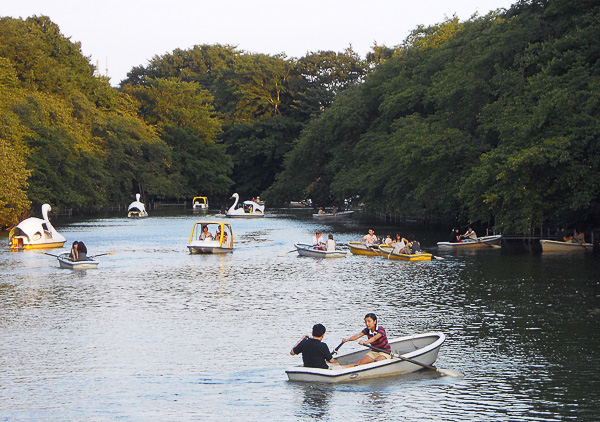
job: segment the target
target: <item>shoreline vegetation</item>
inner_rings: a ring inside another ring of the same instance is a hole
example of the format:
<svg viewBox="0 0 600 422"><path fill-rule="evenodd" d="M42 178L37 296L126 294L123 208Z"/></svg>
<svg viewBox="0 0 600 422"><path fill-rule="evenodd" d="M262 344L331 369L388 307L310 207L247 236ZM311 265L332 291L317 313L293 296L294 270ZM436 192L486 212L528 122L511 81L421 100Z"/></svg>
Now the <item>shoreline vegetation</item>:
<svg viewBox="0 0 600 422"><path fill-rule="evenodd" d="M249 53L228 45L199 45L153 57L146 65L133 68L117 88L111 87L108 78L95 75L95 66L81 53L81 45L63 36L51 17L0 18L0 228L12 226L47 202L56 210L74 209L90 214L107 205L129 203L139 192L146 203L180 203L200 194L224 203L234 189L243 197L260 197L274 206L310 198L315 206L352 207L362 203L369 213L412 215L439 215L455 221L468 222L506 234L527 234L534 228L562 226L590 230L600 227L600 4L590 0L522 0L507 9L461 21L455 16L431 27L418 26L401 44L391 47L375 45L364 59L351 50L311 52L300 58Z"/></svg>

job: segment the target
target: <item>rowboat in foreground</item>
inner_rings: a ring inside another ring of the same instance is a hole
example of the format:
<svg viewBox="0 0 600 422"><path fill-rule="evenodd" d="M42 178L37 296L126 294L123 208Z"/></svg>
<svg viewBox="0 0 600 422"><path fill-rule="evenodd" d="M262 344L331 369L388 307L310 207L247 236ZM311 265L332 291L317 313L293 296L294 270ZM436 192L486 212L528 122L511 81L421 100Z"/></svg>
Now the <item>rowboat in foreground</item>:
<svg viewBox="0 0 600 422"><path fill-rule="evenodd" d="M380 245L379 248L381 256L387 259L395 260L416 261L432 261L433 255L429 253L420 252L413 254L407 254L397 253L393 252L394 248L388 245Z"/></svg>
<svg viewBox="0 0 600 422"><path fill-rule="evenodd" d="M231 224L213 221L203 221L201 222L196 222L192 228L188 249L191 254L218 254L233 252L233 236Z"/></svg>
<svg viewBox="0 0 600 422"><path fill-rule="evenodd" d="M60 268L70 269L74 270L85 269L95 269L99 266L99 262L94 260L92 257L88 257L84 260L76 261L69 261L69 252L58 254L57 259L58 259Z"/></svg>
<svg viewBox="0 0 600 422"><path fill-rule="evenodd" d="M344 251L336 250L335 251L331 251L315 249L312 245L298 243L294 245L299 255L301 256L317 258L343 258L348 254Z"/></svg>
<svg viewBox="0 0 600 422"><path fill-rule="evenodd" d="M15 227L10 230L9 235L9 247L12 250L55 248L62 247L66 241L65 237L58 233L49 220L48 214L51 210L50 204L43 204L41 210L43 219L31 217L22 221Z"/></svg>
<svg viewBox="0 0 600 422"><path fill-rule="evenodd" d="M352 242L348 242L348 246L352 254L357 255L380 256L379 245L375 245L369 246L363 243L355 241L350 241Z"/></svg>
<svg viewBox="0 0 600 422"><path fill-rule="evenodd" d="M321 220L331 219L346 218L352 217L354 213L354 211L343 211L341 212L331 213L327 213L317 214L319 213L312 214L313 218Z"/></svg>
<svg viewBox="0 0 600 422"><path fill-rule="evenodd" d="M420 365L401 359L404 357L430 367L437 359L439 350L445 339L445 335L441 332L432 332L388 340L393 356L400 356L367 364L348 368L342 368L338 366L332 366L328 369L314 368L298 366L287 369L286 372L290 381L331 383L350 382L367 379L392 376L410 373L424 368ZM366 347L365 349L341 355L335 360L342 365L348 365L356 362L366 355L370 350Z"/></svg>
<svg viewBox="0 0 600 422"><path fill-rule="evenodd" d="M500 235L494 235L492 236L487 236L478 238L474 240L470 239L466 239L461 242L454 243L452 242L438 242L437 245L439 248L462 249L479 249L500 248L502 236Z"/></svg>
<svg viewBox="0 0 600 422"><path fill-rule="evenodd" d="M562 241L550 240L545 240L541 239L540 243L543 252L584 252L593 250L593 244L589 243L566 242Z"/></svg>

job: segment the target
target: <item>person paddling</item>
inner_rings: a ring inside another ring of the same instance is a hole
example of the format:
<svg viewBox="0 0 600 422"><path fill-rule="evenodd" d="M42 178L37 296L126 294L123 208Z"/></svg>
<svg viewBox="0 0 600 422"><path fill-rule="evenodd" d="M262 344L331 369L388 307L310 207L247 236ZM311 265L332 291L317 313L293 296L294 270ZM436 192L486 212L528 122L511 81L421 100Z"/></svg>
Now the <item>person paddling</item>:
<svg viewBox="0 0 600 422"><path fill-rule="evenodd" d="M367 336L367 341L359 341L359 345L371 346L375 348L387 351L388 353L372 350L366 355L354 364L345 365L344 368L361 365L390 358L391 348L388 342L385 329L382 327L377 325L377 316L373 313L369 313L364 317L366 328L360 332L348 338L344 338L342 342L352 341L356 340L365 335Z"/></svg>
<svg viewBox="0 0 600 422"><path fill-rule="evenodd" d="M326 343L321 342L327 329L321 324L314 324L312 331L312 339L307 335L303 336L294 346L290 351L290 355L295 355L302 354L303 363L305 367L328 369L327 361L328 362L334 365L339 365L335 361Z"/></svg>

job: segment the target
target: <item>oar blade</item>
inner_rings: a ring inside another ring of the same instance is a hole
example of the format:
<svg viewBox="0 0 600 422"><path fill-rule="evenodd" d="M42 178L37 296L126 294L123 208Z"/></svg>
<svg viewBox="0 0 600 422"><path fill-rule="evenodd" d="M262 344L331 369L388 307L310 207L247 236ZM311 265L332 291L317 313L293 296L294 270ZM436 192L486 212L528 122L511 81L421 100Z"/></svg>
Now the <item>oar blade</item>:
<svg viewBox="0 0 600 422"><path fill-rule="evenodd" d="M465 377L463 376L465 375L460 372L448 369L443 369L437 368L439 373L443 376L456 377Z"/></svg>

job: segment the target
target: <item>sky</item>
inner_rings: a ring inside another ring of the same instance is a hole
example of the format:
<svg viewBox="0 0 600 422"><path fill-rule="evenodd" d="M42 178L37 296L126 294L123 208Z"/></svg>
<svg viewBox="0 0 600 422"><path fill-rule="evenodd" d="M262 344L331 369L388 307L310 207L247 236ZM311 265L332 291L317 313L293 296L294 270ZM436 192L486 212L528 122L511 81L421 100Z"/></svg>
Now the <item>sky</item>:
<svg viewBox="0 0 600 422"><path fill-rule="evenodd" d="M335 0L144 0L3 0L0 4L0 17L24 18L45 15L58 25L62 34L72 41L81 43L82 51L99 70L102 75L109 76L111 85L117 86L134 66L146 65L155 56L160 56L179 48L184 50L200 44L228 44L251 53L275 54L284 53L289 57L301 57L310 52L329 50L340 52L351 46L355 52L364 57L374 44L392 47L402 43L414 28L420 25L431 26L456 15L462 22L477 14L482 16L493 10L510 7L517 0Z"/></svg>

